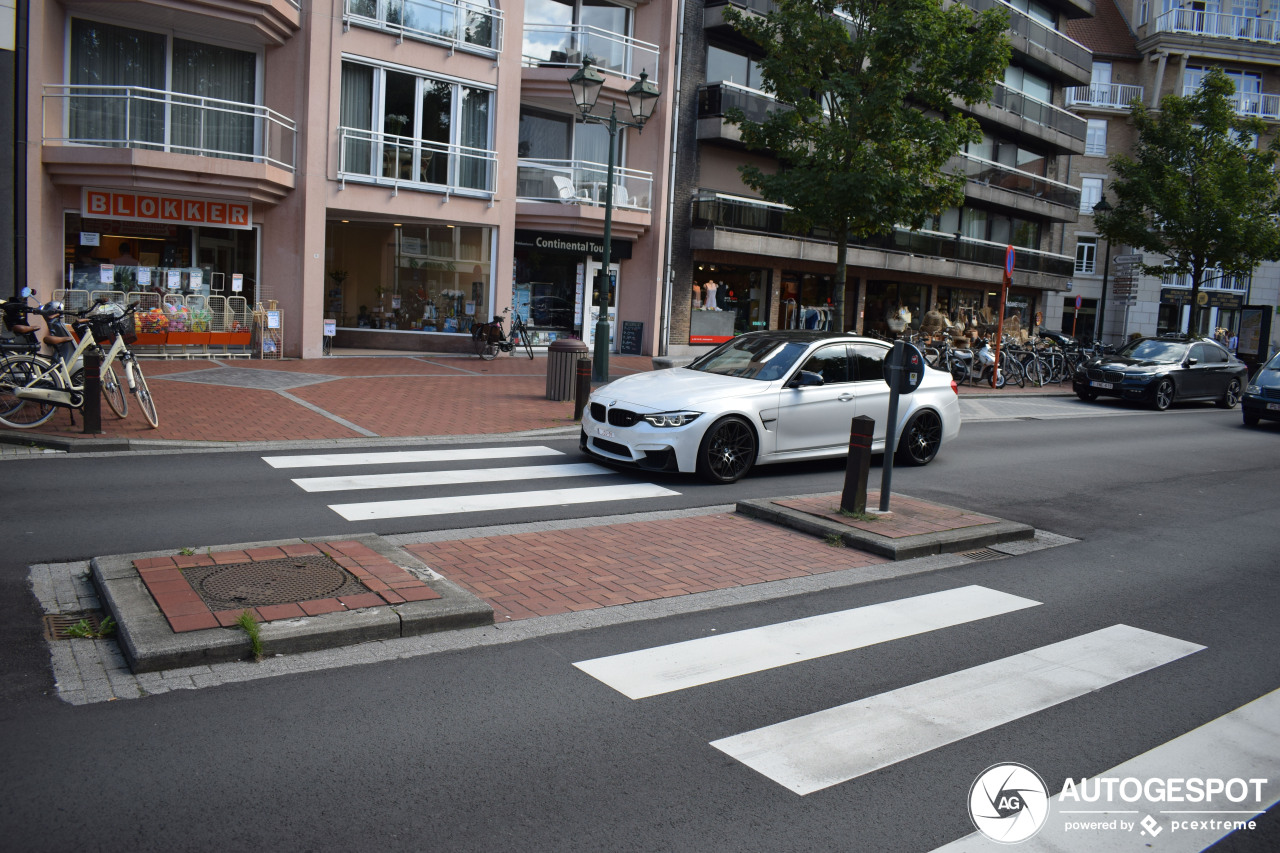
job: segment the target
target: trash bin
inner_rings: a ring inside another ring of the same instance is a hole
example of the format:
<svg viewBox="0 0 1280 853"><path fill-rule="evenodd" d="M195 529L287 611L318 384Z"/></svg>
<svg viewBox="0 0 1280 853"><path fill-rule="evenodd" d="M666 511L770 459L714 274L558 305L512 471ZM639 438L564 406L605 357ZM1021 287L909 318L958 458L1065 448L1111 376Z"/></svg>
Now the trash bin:
<svg viewBox="0 0 1280 853"><path fill-rule="evenodd" d="M576 339L563 339L552 342L548 348L546 388L546 399L558 401L572 401L575 396L576 367L578 359L585 356L589 351L585 343Z"/></svg>

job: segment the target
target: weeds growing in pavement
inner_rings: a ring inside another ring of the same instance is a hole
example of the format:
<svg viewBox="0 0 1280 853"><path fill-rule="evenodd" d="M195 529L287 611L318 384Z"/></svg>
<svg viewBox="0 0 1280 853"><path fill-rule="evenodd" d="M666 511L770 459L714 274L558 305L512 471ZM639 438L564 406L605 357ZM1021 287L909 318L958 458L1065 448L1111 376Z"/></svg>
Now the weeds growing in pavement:
<svg viewBox="0 0 1280 853"><path fill-rule="evenodd" d="M239 615L236 623L238 627L245 631L249 639L251 652L255 661L260 662L263 657L263 650L260 632L260 627L250 611L246 610Z"/></svg>
<svg viewBox="0 0 1280 853"><path fill-rule="evenodd" d="M111 635L115 632L116 624L112 616L106 616L95 630L91 622L86 618L67 628L65 632L69 637L96 639L103 638Z"/></svg>
<svg viewBox="0 0 1280 853"><path fill-rule="evenodd" d="M829 546L833 547L842 548L846 546L843 538L839 533L830 533L825 536L825 541Z"/></svg>
<svg viewBox="0 0 1280 853"><path fill-rule="evenodd" d="M865 512L855 512L847 510L841 507L836 507L836 512L842 517L864 522L870 522L879 521L878 517Z"/></svg>
<svg viewBox="0 0 1280 853"><path fill-rule="evenodd" d="M180 549L178 553L183 556L191 556L195 554L195 549L188 547Z"/></svg>

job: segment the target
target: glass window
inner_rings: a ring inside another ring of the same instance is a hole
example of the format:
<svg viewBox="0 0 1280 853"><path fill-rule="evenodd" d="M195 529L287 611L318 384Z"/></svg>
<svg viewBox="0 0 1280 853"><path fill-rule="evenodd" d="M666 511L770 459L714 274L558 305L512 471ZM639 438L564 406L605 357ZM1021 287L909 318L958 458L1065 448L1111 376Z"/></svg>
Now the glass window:
<svg viewBox="0 0 1280 853"><path fill-rule="evenodd" d="M860 382L871 381L884 381L884 371L883 362L888 352L887 348L870 344L859 344L851 347L853 354L852 367L853 379Z"/></svg>
<svg viewBox="0 0 1280 853"><path fill-rule="evenodd" d="M1083 177L1081 186L1080 214L1092 214L1094 207L1102 197L1103 178L1098 177Z"/></svg>
<svg viewBox="0 0 1280 853"><path fill-rule="evenodd" d="M1075 270L1076 274L1091 274L1095 272L1097 245L1097 236L1081 236L1077 235Z"/></svg>
<svg viewBox="0 0 1280 853"><path fill-rule="evenodd" d="M1085 154L1096 156L1105 156L1107 152L1107 121L1103 119L1088 119Z"/></svg>
<svg viewBox="0 0 1280 853"><path fill-rule="evenodd" d="M822 376L825 385L848 382L852 379L849 368L849 358L846 344L838 344L824 347L820 349L804 363L801 369Z"/></svg>

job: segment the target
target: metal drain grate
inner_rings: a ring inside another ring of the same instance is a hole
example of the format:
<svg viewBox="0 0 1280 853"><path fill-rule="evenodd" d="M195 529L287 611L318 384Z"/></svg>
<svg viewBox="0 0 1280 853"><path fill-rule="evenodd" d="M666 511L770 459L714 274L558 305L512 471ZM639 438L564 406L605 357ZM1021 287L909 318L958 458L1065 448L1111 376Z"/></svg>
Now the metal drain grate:
<svg viewBox="0 0 1280 853"><path fill-rule="evenodd" d="M182 571L190 584L210 608L215 611L296 602L366 593L371 591L327 555L307 555L296 557L241 563L198 567Z"/></svg>
<svg viewBox="0 0 1280 853"><path fill-rule="evenodd" d="M973 551L961 553L961 556L974 561L982 561L1000 559L1008 555L989 549L981 549Z"/></svg>
<svg viewBox="0 0 1280 853"><path fill-rule="evenodd" d="M87 622L92 632L96 633L99 629L104 615L101 611L85 611L85 612L66 614L48 614L43 617L44 633L46 638L50 640L64 640L74 638L67 631L83 620Z"/></svg>

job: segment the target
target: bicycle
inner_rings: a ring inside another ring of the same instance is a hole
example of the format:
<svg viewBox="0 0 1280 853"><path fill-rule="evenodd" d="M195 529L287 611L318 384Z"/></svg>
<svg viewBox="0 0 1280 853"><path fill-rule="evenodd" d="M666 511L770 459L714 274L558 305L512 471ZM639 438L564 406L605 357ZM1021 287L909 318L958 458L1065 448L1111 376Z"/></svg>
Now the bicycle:
<svg viewBox="0 0 1280 853"><path fill-rule="evenodd" d="M472 336L477 355L485 360L493 360L500 351L511 353L518 346L522 346L530 359L534 358L531 341L532 337L519 311L512 311L508 308L490 322L477 324L472 327ZM512 313L510 338L503 332L502 321L508 312Z"/></svg>
<svg viewBox="0 0 1280 853"><path fill-rule="evenodd" d="M51 418L56 408L84 408L84 383L83 355L91 346L102 352L100 340L112 339L101 361L102 389L110 407L121 418L127 413L127 401L113 368L115 359L120 357L128 385L152 428L158 427L158 414L141 368L136 358L127 348L126 339L134 336L132 316L136 305L118 315L91 314L72 325L85 328L77 345L69 354L60 354L51 360L38 355L14 354L0 361L0 424L15 428L26 429L41 425ZM63 313L59 305L40 309L53 332ZM55 344L69 341L69 336L56 337L52 335L45 340Z"/></svg>

